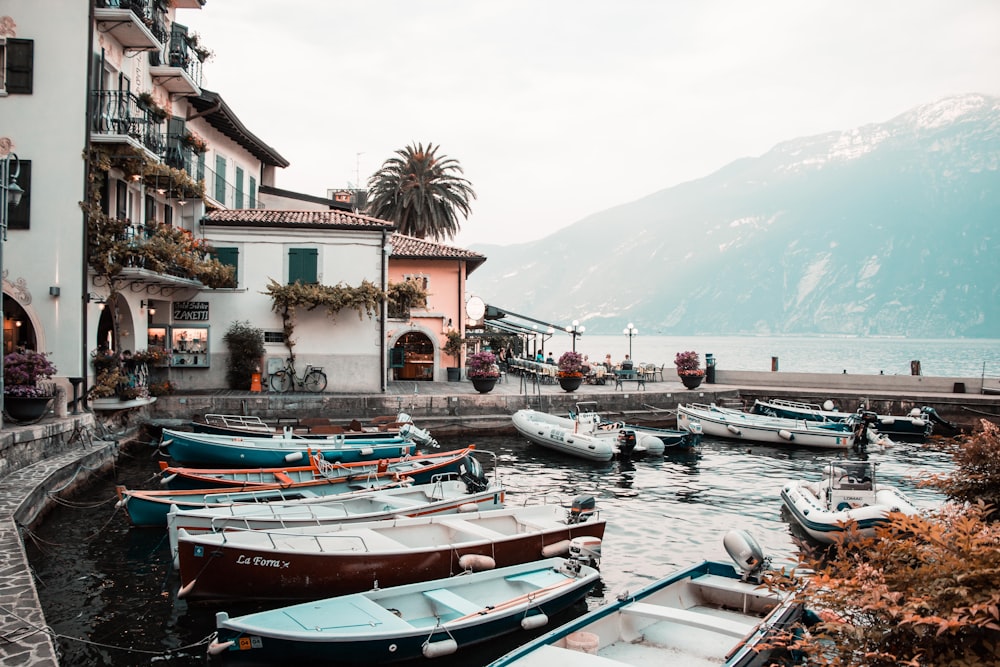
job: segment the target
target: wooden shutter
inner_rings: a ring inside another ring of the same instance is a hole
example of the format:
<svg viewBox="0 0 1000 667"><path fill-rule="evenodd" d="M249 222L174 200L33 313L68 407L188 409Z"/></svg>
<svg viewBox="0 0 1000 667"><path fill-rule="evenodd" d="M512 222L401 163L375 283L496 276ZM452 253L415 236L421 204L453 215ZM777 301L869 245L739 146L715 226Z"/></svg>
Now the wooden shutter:
<svg viewBox="0 0 1000 667"><path fill-rule="evenodd" d="M226 185L225 181L226 173L226 160L223 156L216 154L215 195L215 200L224 205L225 205L225 195Z"/></svg>
<svg viewBox="0 0 1000 667"><path fill-rule="evenodd" d="M19 174L16 179L18 185L24 192L18 207L9 206L8 211L8 229L30 229L30 223L31 191L31 161L21 159L19 162Z"/></svg>
<svg viewBox="0 0 1000 667"><path fill-rule="evenodd" d="M239 209L243 209L243 200L244 192L243 194L244 171L242 168L237 166L235 174L235 199L234 208Z"/></svg>
<svg viewBox="0 0 1000 667"><path fill-rule="evenodd" d="M215 247L217 259L220 263L234 268L234 281L231 287L237 287L236 283L238 274L239 249L235 247Z"/></svg>
<svg viewBox="0 0 1000 667"><path fill-rule="evenodd" d="M256 180L253 176L249 176L249 192L248 199L249 197L248 208L256 208L256 192L257 194Z"/></svg>
<svg viewBox="0 0 1000 667"><path fill-rule="evenodd" d="M6 39L6 72L5 89L8 94L33 94L33 40L10 38Z"/></svg>
<svg viewBox="0 0 1000 667"><path fill-rule="evenodd" d="M288 284L292 284L298 281L304 284L313 284L317 283L317 272L318 250L314 248L289 248L289 273Z"/></svg>

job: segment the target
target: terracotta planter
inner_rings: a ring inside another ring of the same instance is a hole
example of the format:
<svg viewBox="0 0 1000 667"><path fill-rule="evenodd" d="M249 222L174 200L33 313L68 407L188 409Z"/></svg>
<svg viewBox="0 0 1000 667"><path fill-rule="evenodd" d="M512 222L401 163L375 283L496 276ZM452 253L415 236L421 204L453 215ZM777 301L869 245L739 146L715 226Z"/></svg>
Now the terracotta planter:
<svg viewBox="0 0 1000 667"><path fill-rule="evenodd" d="M682 382L687 389L694 389L698 387L702 382L705 376L701 375L683 375L679 376Z"/></svg>
<svg viewBox="0 0 1000 667"><path fill-rule="evenodd" d="M470 378L476 390L480 393L489 393L494 387L498 378L493 377L487 378L480 378L474 377Z"/></svg>
<svg viewBox="0 0 1000 667"><path fill-rule="evenodd" d="M36 422L43 418L47 413L53 396L41 397L33 397L11 396L4 396L4 411L8 418L13 421L22 422Z"/></svg>
<svg viewBox="0 0 1000 667"><path fill-rule="evenodd" d="M581 385L583 380L583 376L577 377L568 376L570 377L559 377L558 380L561 388L568 392L576 391Z"/></svg>

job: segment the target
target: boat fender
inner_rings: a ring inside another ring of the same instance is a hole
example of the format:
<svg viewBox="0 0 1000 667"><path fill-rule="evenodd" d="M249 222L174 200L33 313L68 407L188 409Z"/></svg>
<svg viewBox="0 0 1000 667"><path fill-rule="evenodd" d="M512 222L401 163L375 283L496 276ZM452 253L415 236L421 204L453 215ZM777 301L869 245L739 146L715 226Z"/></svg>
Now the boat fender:
<svg viewBox="0 0 1000 667"><path fill-rule="evenodd" d="M778 431L779 436L784 439L790 441L794 441L794 435L789 431L785 429L782 429Z"/></svg>
<svg viewBox="0 0 1000 667"><path fill-rule="evenodd" d="M448 639L435 642L425 642L422 647L422 654L427 658L434 658L453 654L457 651L458 645L454 639L448 638Z"/></svg>
<svg viewBox="0 0 1000 667"><path fill-rule="evenodd" d="M736 435L741 435L741 432L739 428L734 425L730 424L728 426L727 424L727 429L732 433Z"/></svg>
<svg viewBox="0 0 1000 667"><path fill-rule="evenodd" d="M912 421L913 425L917 427L922 427L926 426L927 422L926 420L918 418L914 418Z"/></svg>
<svg viewBox="0 0 1000 667"><path fill-rule="evenodd" d="M372 456L374 453L374 449L371 447L365 447L360 450L360 454L363 456L368 457Z"/></svg>
<svg viewBox="0 0 1000 667"><path fill-rule="evenodd" d="M464 570L480 571L491 570L496 567L496 561L491 557L486 555L476 554L465 554L458 559L459 566Z"/></svg>
<svg viewBox="0 0 1000 667"><path fill-rule="evenodd" d="M160 484L165 486L170 484L177 476L176 472L166 477L161 478Z"/></svg>
<svg viewBox="0 0 1000 667"><path fill-rule="evenodd" d="M829 399L824 402L822 407L826 411L833 411L834 409L834 404L831 399L830 401Z"/></svg>
<svg viewBox="0 0 1000 667"><path fill-rule="evenodd" d="M570 540L561 540L561 541L548 545L544 546L541 551L542 558L550 558L563 555L569 552L570 544L571 544Z"/></svg>
<svg viewBox="0 0 1000 667"><path fill-rule="evenodd" d="M235 642L231 640L224 642L220 642L214 639L208 646L207 652L209 656L217 656L231 649L235 644Z"/></svg>
<svg viewBox="0 0 1000 667"><path fill-rule="evenodd" d="M289 463L297 462L302 460L303 456L303 452L295 452L287 454L284 458L284 460Z"/></svg>
<svg viewBox="0 0 1000 667"><path fill-rule="evenodd" d="M177 597L182 598L189 594L196 584L197 579L192 579L189 583L183 586L178 590Z"/></svg>
<svg viewBox="0 0 1000 667"><path fill-rule="evenodd" d="M461 505L457 508L458 513L469 513L478 511L478 505L473 502L465 503Z"/></svg>
<svg viewBox="0 0 1000 667"><path fill-rule="evenodd" d="M883 425L890 425L894 424L895 420L895 416L886 416L881 418L881 421Z"/></svg>
<svg viewBox="0 0 1000 667"><path fill-rule="evenodd" d="M539 628L548 624L548 616L543 613L533 615L524 617L520 623L523 630L530 630Z"/></svg>

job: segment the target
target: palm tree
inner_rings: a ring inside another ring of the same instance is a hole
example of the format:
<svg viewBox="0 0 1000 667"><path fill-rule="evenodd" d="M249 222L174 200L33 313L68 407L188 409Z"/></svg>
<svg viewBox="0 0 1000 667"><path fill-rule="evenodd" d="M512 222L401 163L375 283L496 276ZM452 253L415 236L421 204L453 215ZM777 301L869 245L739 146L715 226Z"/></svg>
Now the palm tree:
<svg viewBox="0 0 1000 667"><path fill-rule="evenodd" d="M418 144L396 151L397 157L388 158L379 170L368 181L368 213L374 217L395 223L400 233L416 237L437 240L454 237L459 230L456 210L467 219L470 212L470 199L477 198L468 180L459 175L464 172L456 160L435 154L440 146Z"/></svg>

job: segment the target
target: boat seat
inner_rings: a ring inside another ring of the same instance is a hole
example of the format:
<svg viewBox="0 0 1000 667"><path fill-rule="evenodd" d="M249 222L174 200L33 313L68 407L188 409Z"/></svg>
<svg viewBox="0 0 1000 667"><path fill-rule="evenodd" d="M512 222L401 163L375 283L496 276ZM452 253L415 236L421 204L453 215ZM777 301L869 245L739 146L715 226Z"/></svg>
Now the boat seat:
<svg viewBox="0 0 1000 667"><path fill-rule="evenodd" d="M750 628L746 623L738 622L712 615L700 613L674 607L638 602L632 602L622 607L621 612L626 615L639 616L688 626L703 629L738 638L744 637Z"/></svg>
<svg viewBox="0 0 1000 667"><path fill-rule="evenodd" d="M328 424L318 424L320 425L311 426L309 430L310 433L320 435L336 435L343 434L344 430L341 426Z"/></svg>
<svg viewBox="0 0 1000 667"><path fill-rule="evenodd" d="M561 582L567 577L551 569L545 570L528 572L505 577L505 580L512 582L524 582L532 586L543 588Z"/></svg>
<svg viewBox="0 0 1000 667"><path fill-rule="evenodd" d="M483 606L477 605L447 589L432 589L434 590L425 591L423 595L436 603L447 607L464 615L474 614L483 610Z"/></svg>
<svg viewBox="0 0 1000 667"><path fill-rule="evenodd" d="M306 418L299 419L299 425L306 427L325 426L330 425L331 421L327 418L319 417L310 417Z"/></svg>

